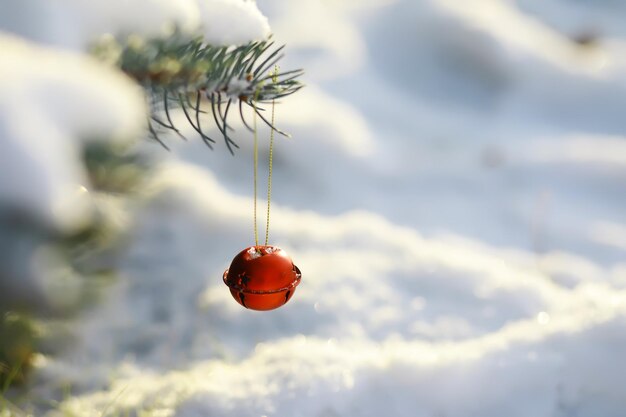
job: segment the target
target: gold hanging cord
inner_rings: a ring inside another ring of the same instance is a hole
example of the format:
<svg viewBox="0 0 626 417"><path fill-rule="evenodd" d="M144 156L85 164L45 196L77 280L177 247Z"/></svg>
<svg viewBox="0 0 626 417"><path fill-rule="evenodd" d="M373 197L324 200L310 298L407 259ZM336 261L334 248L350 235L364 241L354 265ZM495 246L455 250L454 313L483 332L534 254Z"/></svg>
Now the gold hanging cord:
<svg viewBox="0 0 626 417"><path fill-rule="evenodd" d="M257 114L256 103L259 91L257 90L253 101L254 111L254 122L253 126L254 132L254 151L253 149L254 167L254 228L255 246L259 246L257 216L257 210L258 156ZM269 237L270 214L271 204L272 179L273 169L273 155L274 133L274 129L270 129L270 138L268 164L268 176L267 199L266 220L265 245L268 245ZM271 119L271 125L274 126L275 122L275 99L272 100ZM279 68L276 66L272 75L272 81L276 84Z"/></svg>

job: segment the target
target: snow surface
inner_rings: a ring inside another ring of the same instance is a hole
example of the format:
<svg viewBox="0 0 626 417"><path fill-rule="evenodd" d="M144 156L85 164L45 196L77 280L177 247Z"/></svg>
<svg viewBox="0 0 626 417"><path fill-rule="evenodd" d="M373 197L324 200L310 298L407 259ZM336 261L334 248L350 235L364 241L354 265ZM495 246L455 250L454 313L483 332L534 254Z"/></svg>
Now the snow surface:
<svg viewBox="0 0 626 417"><path fill-rule="evenodd" d="M254 2L239 0L111 0L57 0L53 2L46 0L0 0L0 28L20 35L35 41L75 49L83 50L98 40L104 35L112 35L122 38L132 35L148 38L168 37L176 28L184 34L192 36L202 34L207 42L216 45L233 45L266 38L269 34L269 24L266 17L261 13Z"/></svg>
<svg viewBox="0 0 626 417"><path fill-rule="evenodd" d="M268 20L261 12L254 1L230 0L197 0L202 26L202 33L207 42L216 45L237 45L244 44L253 40L259 40L267 38L270 34L270 28Z"/></svg>
<svg viewBox="0 0 626 417"><path fill-rule="evenodd" d="M135 140L144 128L144 98L140 88L124 76L85 56L41 47L6 34L0 34L0 139L0 164L3 174L0 178L0 204L2 208L25 212L53 228L69 231L82 227L89 218L91 199L87 191L90 187L82 161L83 144L89 140L108 140L124 144Z"/></svg>
<svg viewBox="0 0 626 417"><path fill-rule="evenodd" d="M235 136L241 148L233 159L223 146L211 152L199 141L167 141L174 149L149 187L154 197L142 207L120 270L124 277L108 291L105 299L73 324L74 346L59 357L41 357L31 396L41 399L61 399L64 385L73 391L51 415L124 415L129 408L150 416L213 416L622 417L626 411L624 348L626 344L626 134L625 38L615 20L626 20L626 10L616 2L472 0L293 2L263 0L258 5L269 16L277 39L290 45L283 68L306 67L308 87L277 107L277 124L295 136L276 143L270 242L285 249L302 272L302 282L286 307L266 313L247 311L235 302L220 278L234 256L252 242L251 135L239 126ZM598 29L599 39L581 47L569 38L592 27Z"/></svg>

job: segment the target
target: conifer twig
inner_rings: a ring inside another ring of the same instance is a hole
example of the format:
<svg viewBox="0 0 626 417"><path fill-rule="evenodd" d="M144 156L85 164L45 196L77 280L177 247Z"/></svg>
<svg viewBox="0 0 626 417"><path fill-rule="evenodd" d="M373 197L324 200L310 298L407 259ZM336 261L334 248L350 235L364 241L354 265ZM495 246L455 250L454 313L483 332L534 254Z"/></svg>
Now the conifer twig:
<svg viewBox="0 0 626 417"><path fill-rule="evenodd" d="M189 39L178 33L166 39L158 39L122 45L117 64L126 73L143 86L149 96L153 97L152 113L148 119L150 135L168 150L159 134L169 130L185 139L171 117L171 108L180 107L188 122L209 148L213 149L214 139L207 135L201 124L200 115L206 113L201 107L202 96L211 102L210 109L215 123L231 153L238 147L228 132L234 130L228 122L229 111L234 101L238 100L239 116L247 130L253 130L244 118L243 103L251 107L272 130L286 136L290 136L276 127L261 114L262 109L255 103L268 103L295 93L303 86L299 80L303 73L300 69L290 70L279 74L267 73L283 57L284 45L277 47L271 38L233 47L215 46L204 43L201 38ZM165 119L158 117L157 111L163 111ZM195 94L195 104L189 100L191 94Z"/></svg>

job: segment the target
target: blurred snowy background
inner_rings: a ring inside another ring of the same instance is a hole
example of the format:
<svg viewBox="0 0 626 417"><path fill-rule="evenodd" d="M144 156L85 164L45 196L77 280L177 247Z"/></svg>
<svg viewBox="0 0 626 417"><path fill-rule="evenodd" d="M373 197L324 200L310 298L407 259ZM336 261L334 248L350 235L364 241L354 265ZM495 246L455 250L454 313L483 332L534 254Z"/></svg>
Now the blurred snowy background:
<svg viewBox="0 0 626 417"><path fill-rule="evenodd" d="M22 409L55 415L121 415L271 417L399 416L434 417L623 417L626 413L626 111L626 3L620 0L349 0L257 1L277 41L288 45L281 68L304 68L306 88L277 106L277 123L295 138L278 140L275 151L271 242L287 250L303 273L302 283L288 306L264 314L246 310L233 301L220 277L234 255L252 243L252 136L239 127L235 137L241 148L233 158L223 144L210 152L189 126L183 133L192 141L167 138L171 153L142 138L143 104L137 87L114 71L80 53L99 35L113 32L158 36L168 22L213 36L211 11L240 0L24 1L0 1L0 92L0 206L4 212L1 237L0 303L66 302L69 293L54 290L60 274L49 275L60 259L36 237L17 239L15 229L39 227L65 234L81 228L104 203L89 192L89 180L78 157L83 142L105 138L143 142L142 150L160 161L145 187L150 197L124 208L113 223L131 234L118 256L117 278L107 286L100 300L73 318L56 321L45 331L64 346L54 355L38 356L27 389L12 394ZM251 18L221 26L232 29L260 22L251 10Z"/></svg>

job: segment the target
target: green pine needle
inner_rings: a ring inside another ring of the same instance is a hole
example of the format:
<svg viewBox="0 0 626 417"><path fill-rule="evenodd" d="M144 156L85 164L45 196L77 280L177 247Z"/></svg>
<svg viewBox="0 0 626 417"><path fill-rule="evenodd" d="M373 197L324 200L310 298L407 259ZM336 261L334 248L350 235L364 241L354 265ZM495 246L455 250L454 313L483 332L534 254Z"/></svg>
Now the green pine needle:
<svg viewBox="0 0 626 417"><path fill-rule="evenodd" d="M276 132L288 136L264 117L253 102L268 103L295 93L303 86L299 81L304 71L298 69L276 74L271 72L282 57L283 46L277 47L271 39L251 42L245 45L234 47L214 46L204 43L201 38L191 39L175 34L167 39L143 40L131 36L123 46L111 47L111 39L95 48L96 55L111 60L111 51L115 51L116 65L143 86L147 93L151 107L148 127L151 137L168 149L158 133L172 131L182 137L180 131L174 124L170 115L171 108L181 107L188 122L209 148L213 149L214 140L206 134L200 123L200 114L210 111L229 151L233 153L237 146L228 133L233 130L228 123L228 117L233 104L238 105L239 114L245 126L251 129L243 116L242 104L247 104Z"/></svg>

